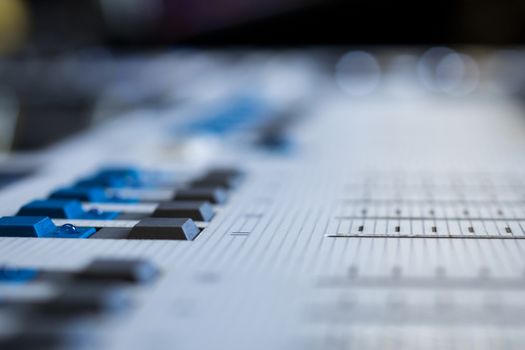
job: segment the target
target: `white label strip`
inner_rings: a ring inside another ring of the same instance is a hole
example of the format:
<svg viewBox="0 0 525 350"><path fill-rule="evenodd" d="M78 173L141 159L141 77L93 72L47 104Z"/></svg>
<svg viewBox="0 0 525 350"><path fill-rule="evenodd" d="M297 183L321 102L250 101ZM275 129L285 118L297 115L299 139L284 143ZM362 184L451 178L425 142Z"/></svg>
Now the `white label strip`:
<svg viewBox="0 0 525 350"><path fill-rule="evenodd" d="M92 220L70 219L51 219L55 225L60 226L67 224L71 224L80 227L110 228L131 228L140 222L137 220Z"/></svg>
<svg viewBox="0 0 525 350"><path fill-rule="evenodd" d="M129 213L151 213L155 210L158 205L157 203L128 203L130 204L122 203L83 203L82 205L84 210L88 210L97 209L103 211L113 211Z"/></svg>
<svg viewBox="0 0 525 350"><path fill-rule="evenodd" d="M117 188L113 188L106 191L111 195L116 195L122 198L137 198L143 200L171 200L175 194L175 190L171 189L149 189Z"/></svg>
<svg viewBox="0 0 525 350"><path fill-rule="evenodd" d="M97 203L84 202L82 205L83 209L87 211L87 210L96 209L103 211L113 211L127 213L139 213L148 214L154 212L158 205L158 203ZM221 207L213 205L214 212L217 212L221 210Z"/></svg>

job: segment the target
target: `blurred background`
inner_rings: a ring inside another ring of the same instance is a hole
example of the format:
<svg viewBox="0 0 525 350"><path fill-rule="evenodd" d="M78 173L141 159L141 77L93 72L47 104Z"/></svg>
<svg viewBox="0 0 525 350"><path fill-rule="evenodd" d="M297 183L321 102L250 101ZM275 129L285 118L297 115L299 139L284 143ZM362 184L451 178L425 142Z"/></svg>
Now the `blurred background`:
<svg viewBox="0 0 525 350"><path fill-rule="evenodd" d="M499 73L522 89L520 74L524 55L519 48L525 41L525 0L441 0L437 1L343 0L55 0L0 0L0 148L3 152L40 149L86 128L96 122L102 105L111 111L158 103L167 83L165 73L176 65L169 54L184 48L222 49L259 48L278 50L324 46L381 48L398 47L421 47L421 55L433 47L489 47L497 51L497 57L513 63L505 69L506 63L498 62ZM358 75L370 68L368 55L347 58ZM432 51L439 58L449 57L447 63L467 69L473 68L470 59L460 55L457 65L448 55L451 51ZM432 61L436 58L432 55L425 58Z"/></svg>

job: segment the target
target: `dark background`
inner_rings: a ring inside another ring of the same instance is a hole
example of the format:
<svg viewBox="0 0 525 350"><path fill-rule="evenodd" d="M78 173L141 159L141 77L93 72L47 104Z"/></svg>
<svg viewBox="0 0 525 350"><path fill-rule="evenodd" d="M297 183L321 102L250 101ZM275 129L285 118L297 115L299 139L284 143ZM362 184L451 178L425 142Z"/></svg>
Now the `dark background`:
<svg viewBox="0 0 525 350"><path fill-rule="evenodd" d="M525 43L525 1L521 0L401 0L193 0L87 0L81 1L59 0L26 0L30 16L30 43L41 50L51 50L69 47L101 44L116 47L146 47L182 44L213 46L238 45L286 46L295 45L368 44L388 45L419 44L427 45L442 44L481 44L504 45Z"/></svg>
<svg viewBox="0 0 525 350"><path fill-rule="evenodd" d="M381 0L370 1L364 0L334 0L320 2L315 5L234 28L203 35L193 41L204 43L234 43L274 45L305 44L388 44L392 45L405 44L458 44L467 43L490 44L512 44L525 42L525 1L516 0L504 1L476 0L443 0L431 1L405 0L401 1Z"/></svg>

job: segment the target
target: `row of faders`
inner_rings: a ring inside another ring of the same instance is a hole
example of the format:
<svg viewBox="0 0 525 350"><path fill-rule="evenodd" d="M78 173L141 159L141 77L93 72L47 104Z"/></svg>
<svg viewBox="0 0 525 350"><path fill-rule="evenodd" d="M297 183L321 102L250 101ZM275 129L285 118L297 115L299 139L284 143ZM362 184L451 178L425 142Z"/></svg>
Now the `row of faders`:
<svg viewBox="0 0 525 350"><path fill-rule="evenodd" d="M139 287L143 289L156 280L160 273L156 266L145 260L139 259L113 259L101 258L93 261L83 268L75 271L53 270L41 270L33 268L22 268L10 266L0 267L0 288L2 296L0 303L0 349L94 349L103 347L108 340L97 329L111 327L111 322L119 323L125 315L129 313L135 305L134 291Z"/></svg>
<svg viewBox="0 0 525 350"><path fill-rule="evenodd" d="M58 189L52 192L47 199L35 200L23 206L15 216L4 217L0 218L0 237L73 238L116 239L194 240L213 217L218 206L226 202L229 192L239 184L242 178L242 173L234 169L213 169L198 177L184 183L176 183L158 174L153 174L134 168L105 168L91 176L79 180L72 186Z"/></svg>

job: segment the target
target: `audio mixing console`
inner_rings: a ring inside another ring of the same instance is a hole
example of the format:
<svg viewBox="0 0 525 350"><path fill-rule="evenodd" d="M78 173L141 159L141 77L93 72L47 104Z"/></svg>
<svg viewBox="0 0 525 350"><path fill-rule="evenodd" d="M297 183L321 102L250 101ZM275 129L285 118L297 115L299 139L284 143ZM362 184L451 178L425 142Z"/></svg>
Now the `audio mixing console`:
<svg viewBox="0 0 525 350"><path fill-rule="evenodd" d="M352 51L341 57L335 51L316 50L276 54L261 52L179 52L151 60L165 68L162 102L142 105L105 120L90 130L39 153L4 156L0 168L0 349L309 349L314 350L379 349L525 349L525 117L519 100L512 93L515 82L496 78L496 54L480 53L472 57L446 49L405 53Z"/></svg>

